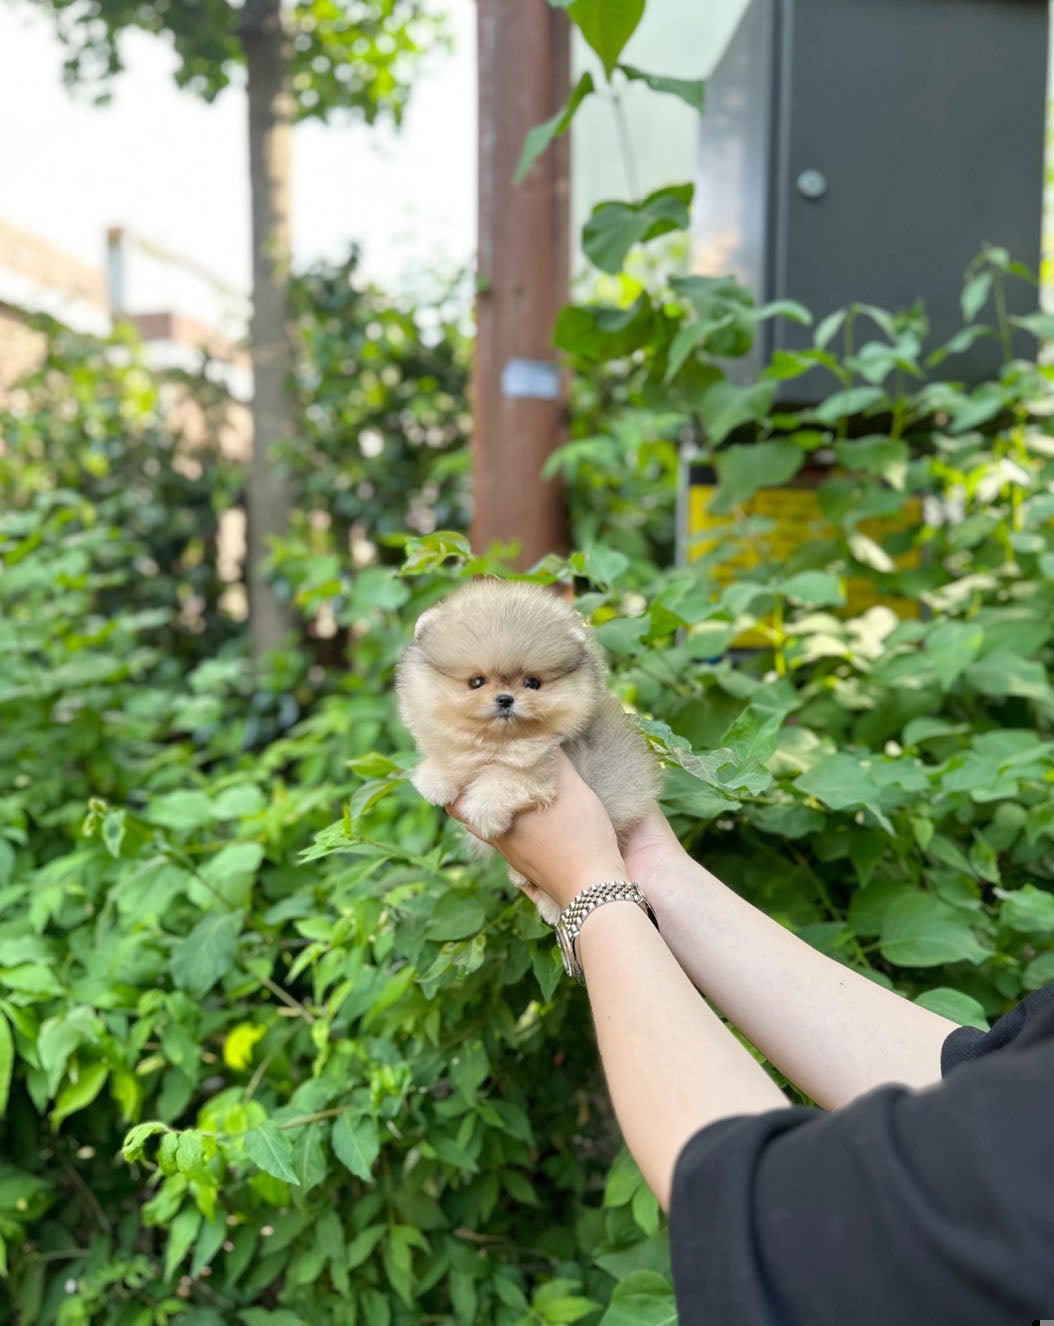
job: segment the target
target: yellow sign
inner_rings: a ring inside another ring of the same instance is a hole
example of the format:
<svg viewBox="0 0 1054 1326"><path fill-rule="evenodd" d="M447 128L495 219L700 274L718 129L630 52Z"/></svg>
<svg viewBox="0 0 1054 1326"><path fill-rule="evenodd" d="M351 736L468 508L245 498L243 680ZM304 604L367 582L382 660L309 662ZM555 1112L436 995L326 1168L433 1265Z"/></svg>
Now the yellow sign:
<svg viewBox="0 0 1054 1326"><path fill-rule="evenodd" d="M810 483L761 489L736 508L735 515L714 515L708 508L717 491L716 476L706 467L689 468L687 500L687 559L696 560L722 547L727 555L709 570L717 584L725 586L744 573L763 565L774 566L787 562L799 546L812 540L833 540L839 533L823 515L817 489ZM882 595L869 579L853 575L846 580L846 602L840 613L851 618L880 603L904 619L919 618L918 603L899 596ZM917 529L922 522L922 503L913 496L895 516L862 520L858 531L876 543L891 534ZM920 565L920 549L912 547L890 558L898 571ZM736 647L767 647L772 641L761 631L753 630L735 640Z"/></svg>

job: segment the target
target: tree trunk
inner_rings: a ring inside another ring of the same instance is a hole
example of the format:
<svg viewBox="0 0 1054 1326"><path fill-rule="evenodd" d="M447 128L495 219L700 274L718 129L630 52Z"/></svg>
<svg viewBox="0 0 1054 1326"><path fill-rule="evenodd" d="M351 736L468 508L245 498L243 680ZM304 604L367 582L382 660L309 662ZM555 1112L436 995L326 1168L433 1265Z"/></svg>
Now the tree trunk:
<svg viewBox="0 0 1054 1326"><path fill-rule="evenodd" d="M245 0L241 35L247 63L253 266L253 308L250 332L254 386L252 408L253 444L247 491L248 523L248 584L252 654L256 657L280 645L295 626L291 607L277 597L262 571L272 537L285 535L290 515L290 498L273 456L277 443L293 434L293 405L291 397L292 345L287 287L291 263L289 205L293 98L288 83L288 55L281 0Z"/></svg>
<svg viewBox="0 0 1054 1326"><path fill-rule="evenodd" d="M570 77L570 27L566 14L541 0L477 0L479 69L479 205L477 329L473 369L473 546L481 552L494 540L520 540L519 566L527 567L549 553L567 549L566 514L562 484L541 478L544 462L562 439L566 414L566 387L551 340L555 316L568 297L569 241L569 147L566 135L552 143L518 186L512 182L528 129L550 118L567 99Z"/></svg>

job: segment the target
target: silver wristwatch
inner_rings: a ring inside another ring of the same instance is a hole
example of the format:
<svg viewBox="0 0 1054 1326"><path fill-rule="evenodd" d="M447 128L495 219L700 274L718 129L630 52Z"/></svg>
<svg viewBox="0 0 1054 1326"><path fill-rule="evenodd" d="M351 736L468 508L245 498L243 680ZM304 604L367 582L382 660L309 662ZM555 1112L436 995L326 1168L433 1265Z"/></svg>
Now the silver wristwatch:
<svg viewBox="0 0 1054 1326"><path fill-rule="evenodd" d="M647 900L637 885L631 882L620 880L598 882L583 889L561 913L556 923L555 930L565 969L568 975L583 982L584 974L575 949L575 943L587 916L597 908L609 902L623 900L635 903L646 913L657 929L658 922Z"/></svg>

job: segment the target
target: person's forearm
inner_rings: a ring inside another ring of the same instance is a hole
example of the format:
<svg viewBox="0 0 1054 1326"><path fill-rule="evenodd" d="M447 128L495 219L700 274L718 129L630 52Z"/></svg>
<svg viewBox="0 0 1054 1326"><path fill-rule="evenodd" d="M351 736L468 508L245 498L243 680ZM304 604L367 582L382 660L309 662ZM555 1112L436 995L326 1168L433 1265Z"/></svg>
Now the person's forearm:
<svg viewBox="0 0 1054 1326"><path fill-rule="evenodd" d="M672 848L649 865L645 878L634 877L646 893L659 919L662 936L691 980L785 1075L818 1104L832 1109L888 1081L923 1087L940 1079L940 1046L957 1024L917 1006L818 952L744 900L680 850Z"/></svg>
<svg viewBox="0 0 1054 1326"><path fill-rule="evenodd" d="M779 1108L788 1103L777 1086L698 994L641 908L617 901L600 907L587 918L577 942L597 1031L599 1048L614 1107L626 1144L663 1208L667 1210L675 1164L682 1147L700 1128L721 1118Z"/></svg>

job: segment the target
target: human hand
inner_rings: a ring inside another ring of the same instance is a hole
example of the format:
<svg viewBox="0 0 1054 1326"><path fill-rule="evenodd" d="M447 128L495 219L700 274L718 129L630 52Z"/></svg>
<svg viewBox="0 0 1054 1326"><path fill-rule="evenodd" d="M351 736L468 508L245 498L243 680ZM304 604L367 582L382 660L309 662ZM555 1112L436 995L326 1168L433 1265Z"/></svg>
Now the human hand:
<svg viewBox="0 0 1054 1326"><path fill-rule="evenodd" d="M580 776L562 751L557 756L556 797L548 807L521 812L506 835L492 841L511 866L552 897L564 909L585 886L606 879L629 879L610 820L599 798ZM446 808L456 818L461 818L457 802ZM535 893L527 887L524 891L534 898Z"/></svg>

